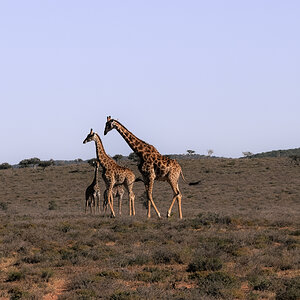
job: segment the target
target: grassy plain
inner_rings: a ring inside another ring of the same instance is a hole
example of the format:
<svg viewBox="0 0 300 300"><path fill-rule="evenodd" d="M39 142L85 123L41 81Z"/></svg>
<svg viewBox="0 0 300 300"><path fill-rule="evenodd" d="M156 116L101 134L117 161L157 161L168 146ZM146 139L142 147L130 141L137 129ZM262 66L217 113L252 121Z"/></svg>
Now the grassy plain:
<svg viewBox="0 0 300 300"><path fill-rule="evenodd" d="M152 219L147 220L143 183L137 182L134 187L136 198L136 217L128 217L128 196L124 196L122 215L112 219L107 216L84 214L84 191L93 179L93 169L87 164L55 166L44 169L12 169L0 171L0 299L300 299L300 236L300 167L291 163L288 158L228 159L191 159L179 160L187 181L202 180L199 185L189 186L180 179L180 187L183 194L183 220L179 220L176 204L171 219L165 217L173 195L168 183L156 182L154 186L154 199L163 217L159 220L152 209ZM130 162L123 162L128 166L139 176L136 166ZM103 193L104 187L102 179L100 183Z"/></svg>

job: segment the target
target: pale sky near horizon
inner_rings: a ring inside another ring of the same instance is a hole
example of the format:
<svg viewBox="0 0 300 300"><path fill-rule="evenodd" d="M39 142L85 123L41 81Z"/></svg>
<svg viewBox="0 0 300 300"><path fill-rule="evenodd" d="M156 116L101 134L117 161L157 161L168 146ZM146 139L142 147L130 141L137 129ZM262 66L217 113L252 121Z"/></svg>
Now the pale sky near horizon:
<svg viewBox="0 0 300 300"><path fill-rule="evenodd" d="M53 159L87 159L95 156L94 144L81 144L91 128L98 132L109 155L121 154L127 155L132 151L116 131L103 135L107 115L117 119L138 137L155 146L162 154L185 153L189 148L199 154L207 154L207 149L213 149L215 156L240 157L245 150L255 153L300 147L299 129L300 125L300 1L253 0L245 1L232 0L194 1L159 0L88 1L22 0L10 1L0 0L0 99L1 103L0 132L0 163L6 162L14 164L26 158L37 157L44 160Z"/></svg>

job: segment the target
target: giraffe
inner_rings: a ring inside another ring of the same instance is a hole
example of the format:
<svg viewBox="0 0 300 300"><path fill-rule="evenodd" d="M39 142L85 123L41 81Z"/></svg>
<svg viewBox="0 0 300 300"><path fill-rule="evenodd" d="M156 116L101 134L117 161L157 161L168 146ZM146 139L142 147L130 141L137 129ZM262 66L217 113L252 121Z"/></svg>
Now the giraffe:
<svg viewBox="0 0 300 300"><path fill-rule="evenodd" d="M133 184L135 181L135 176L133 172L129 169L118 165L112 158L107 155L105 151L101 140L98 134L91 129L89 133L83 142L84 144L88 142L94 141L96 146L96 150L97 158L102 168L102 177L105 183L106 187L106 192L108 204L110 208L112 217L115 217L115 213L113 209L113 187L116 185L124 185L128 192L129 202L129 215L135 215L135 211L134 202L135 196L133 192Z"/></svg>
<svg viewBox="0 0 300 300"><path fill-rule="evenodd" d="M94 212L95 214L95 210L99 212L100 212L100 187L98 183L98 177L99 163L97 160L95 167L94 179L93 180L91 184L86 188L85 195L85 200L86 198L85 205L85 213L87 213L87 208L89 205L90 209L90 212L93 213L93 209L94 207Z"/></svg>
<svg viewBox="0 0 300 300"><path fill-rule="evenodd" d="M141 140L128 130L118 121L113 119L109 116L105 125L104 136L113 129L116 129L134 152L138 155L140 161L138 168L142 175L145 186L148 202L148 218L151 218L151 204L160 219L161 216L153 200L152 194L154 182L156 180L167 181L170 185L174 194L170 207L167 213L167 217L171 217L171 211L176 199L177 199L178 205L179 218L182 219L182 212L181 205L182 195L179 189L178 182L180 174L185 182L181 168L177 161L161 155L155 147Z"/></svg>
<svg viewBox="0 0 300 300"><path fill-rule="evenodd" d="M118 201L119 215L121 215L122 200L123 198L124 193L124 189L122 185L116 185L118 186L114 186L113 191L113 197L118 197ZM108 205L107 190L104 191L104 196L103 209L106 213L107 205Z"/></svg>

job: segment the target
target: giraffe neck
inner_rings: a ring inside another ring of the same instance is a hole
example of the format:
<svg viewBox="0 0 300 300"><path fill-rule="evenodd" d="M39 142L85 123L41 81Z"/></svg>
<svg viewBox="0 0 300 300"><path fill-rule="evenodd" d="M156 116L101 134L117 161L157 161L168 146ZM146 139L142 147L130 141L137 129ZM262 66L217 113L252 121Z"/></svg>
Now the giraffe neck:
<svg viewBox="0 0 300 300"><path fill-rule="evenodd" d="M132 133L128 130L120 123L117 121L115 121L116 126L115 127L116 129L134 152L141 157L142 157L146 154L144 153L154 152L158 152L155 148L155 147L145 142L138 138Z"/></svg>
<svg viewBox="0 0 300 300"><path fill-rule="evenodd" d="M107 169L111 162L114 162L106 153L103 146L102 142L98 134L96 134L96 138L95 142L96 146L96 150L97 158L100 164L103 168Z"/></svg>
<svg viewBox="0 0 300 300"><path fill-rule="evenodd" d="M94 177L93 184L96 185L98 184L98 170L99 168L97 164L96 164Z"/></svg>

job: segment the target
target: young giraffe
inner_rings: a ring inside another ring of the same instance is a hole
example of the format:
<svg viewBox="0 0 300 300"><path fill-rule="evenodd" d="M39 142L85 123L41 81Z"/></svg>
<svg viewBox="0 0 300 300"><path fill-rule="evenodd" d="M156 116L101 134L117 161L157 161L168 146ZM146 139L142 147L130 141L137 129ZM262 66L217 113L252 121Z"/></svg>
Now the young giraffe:
<svg viewBox="0 0 300 300"><path fill-rule="evenodd" d="M90 133L88 134L86 138L83 142L84 144L91 141L95 141L97 158L99 162L103 169L102 174L103 179L106 185L106 189L108 204L110 208L112 216L115 217L115 214L113 208L113 187L116 185L124 185L128 192L129 202L129 215L135 215L135 211L134 202L135 196L133 192L133 184L135 181L135 176L133 172L129 169L118 165L114 160L107 155L105 151L101 140L98 134L91 129Z"/></svg>
<svg viewBox="0 0 300 300"><path fill-rule="evenodd" d="M100 188L98 182L98 177L99 163L98 161L96 162L94 178L92 182L87 188L85 192L85 200L86 198L85 205L85 213L87 213L87 208L89 205L90 209L90 212L93 213L93 209L94 207L94 212L95 214L95 210L99 212L100 212Z"/></svg>
<svg viewBox="0 0 300 300"><path fill-rule="evenodd" d="M170 207L167 214L167 218L171 216L171 211L175 201L177 198L178 204L179 218L182 219L181 201L182 195L179 189L178 182L180 174L184 180L181 168L176 160L167 158L167 157L160 154L155 147L141 140L124 127L121 123L113 119L109 116L106 123L104 134L105 136L111 129L116 129L125 140L134 152L139 156L140 160L138 167L142 175L146 190L148 201L148 219L151 215L150 208L151 210L151 203L160 219L160 214L153 200L152 193L153 189L154 179L158 180L167 181L170 185L174 194Z"/></svg>

